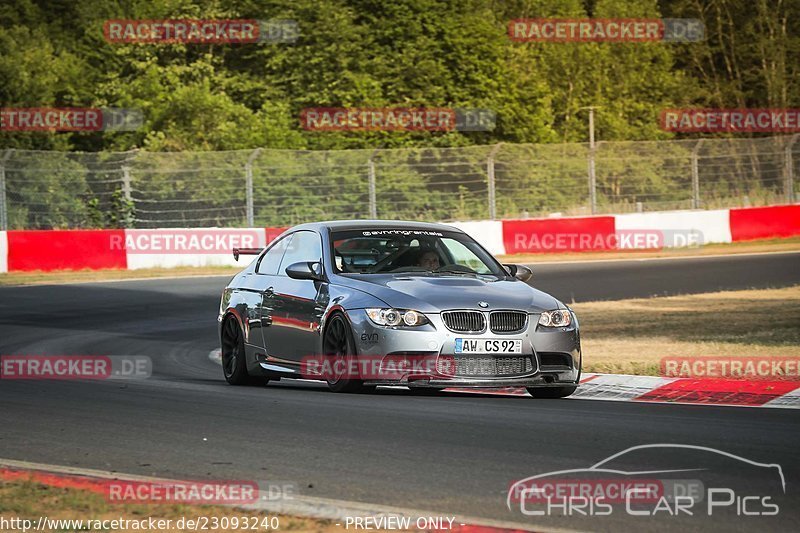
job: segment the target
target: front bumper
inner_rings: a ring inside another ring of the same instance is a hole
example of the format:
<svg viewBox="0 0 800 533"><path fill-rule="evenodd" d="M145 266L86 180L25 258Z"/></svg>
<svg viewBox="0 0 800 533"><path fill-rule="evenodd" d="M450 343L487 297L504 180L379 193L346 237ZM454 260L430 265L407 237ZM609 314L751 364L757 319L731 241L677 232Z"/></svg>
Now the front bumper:
<svg viewBox="0 0 800 533"><path fill-rule="evenodd" d="M554 387L577 384L580 375L581 359L580 335L577 324L564 328L544 328L538 325L539 313L529 313L527 326L523 331L512 334L500 334L489 331L479 334L456 333L447 328L439 314L425 314L431 323L415 328L394 328L375 325L367 316L363 308L346 312L353 327L358 357L379 358L397 358L405 355L430 359L430 364L417 366L408 372L396 372L388 379L366 377L365 383L371 385L402 385L414 388L434 388L457 387L461 388ZM530 364L526 365L526 370L511 374L495 375L468 375L440 372L436 361L475 357L501 359L508 356L487 354L471 355L455 354L455 344L457 338L482 339L514 338L522 340L522 353L512 357L530 357Z"/></svg>

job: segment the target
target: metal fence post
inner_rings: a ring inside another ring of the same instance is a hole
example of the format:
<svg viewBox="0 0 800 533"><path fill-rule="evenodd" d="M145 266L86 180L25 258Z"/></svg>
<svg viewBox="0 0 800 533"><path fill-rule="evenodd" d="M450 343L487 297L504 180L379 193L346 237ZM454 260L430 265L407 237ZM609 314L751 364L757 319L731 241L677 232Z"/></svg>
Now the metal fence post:
<svg viewBox="0 0 800 533"><path fill-rule="evenodd" d="M495 171L494 158L501 147L503 143L498 143L491 150L487 159L487 184L489 220L496 220L497 216L496 209L496 188Z"/></svg>
<svg viewBox="0 0 800 533"><path fill-rule="evenodd" d="M794 178L793 157L792 150L794 145L800 136L800 134L794 134L790 139L785 149L784 157L785 171L784 193L788 203L793 204L796 200L794 192Z"/></svg>
<svg viewBox="0 0 800 533"><path fill-rule="evenodd" d="M248 227L254 227L254 202L253 179L253 162L263 149L262 148L258 148L251 153L245 165L245 176L246 182L245 186L246 196L246 219Z"/></svg>
<svg viewBox="0 0 800 533"><path fill-rule="evenodd" d="M13 149L7 149L0 163L0 231L4 231L8 230L8 216L7 203L6 190L5 169L5 165L7 161L11 156L13 152Z"/></svg>
<svg viewBox="0 0 800 533"><path fill-rule="evenodd" d="M596 214L597 210L596 183L595 155L596 151L596 146L592 139L588 154L588 178L589 198L591 214Z"/></svg>
<svg viewBox="0 0 800 533"><path fill-rule="evenodd" d="M131 179L131 168L127 166L122 166L122 191L124 199L129 202L132 200Z"/></svg>
<svg viewBox="0 0 800 533"><path fill-rule="evenodd" d="M140 152L137 148L123 153L126 157L121 163L122 179L121 177L122 185L121 190L125 204L121 209L120 215L124 215L124 219L120 218L121 227L132 228L136 226L136 205L132 195L132 169L130 165Z"/></svg>
<svg viewBox="0 0 800 533"><path fill-rule="evenodd" d="M594 111L600 106L588 106L580 108L589 110L589 142L588 165L588 177L589 199L591 214L596 214L597 209L596 186L596 172L595 163L596 147L595 140Z"/></svg>
<svg viewBox="0 0 800 533"><path fill-rule="evenodd" d="M691 159L692 190L692 205L693 209L700 209L701 202L700 197L698 155L699 151L705 139L700 139L692 150Z"/></svg>
<svg viewBox="0 0 800 533"><path fill-rule="evenodd" d="M374 158L378 151L376 148L371 154L368 161L368 173L369 217L372 219L377 219L377 208L376 185L376 175Z"/></svg>

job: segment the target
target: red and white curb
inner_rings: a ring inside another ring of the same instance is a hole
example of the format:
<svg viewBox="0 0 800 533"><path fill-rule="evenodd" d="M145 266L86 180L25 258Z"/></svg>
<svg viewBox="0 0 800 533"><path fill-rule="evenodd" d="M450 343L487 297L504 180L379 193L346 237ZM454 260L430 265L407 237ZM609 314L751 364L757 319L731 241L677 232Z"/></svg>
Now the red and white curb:
<svg viewBox="0 0 800 533"><path fill-rule="evenodd" d="M577 391L568 399L581 399L611 401L625 401L657 403L759 407L800 409L800 381L782 380L770 381L766 380L710 379L674 378L612 374L584 373ZM498 389L480 389L448 388L444 392L466 393L505 396L529 396L524 388L507 387ZM209 359L221 365L220 352L217 348L209 353Z"/></svg>
<svg viewBox="0 0 800 533"><path fill-rule="evenodd" d="M494 255L580 251L649 250L713 243L727 243L770 238L781 238L800 235L800 205L779 205L756 208L672 211L574 217L561 217L512 220L453 222L448 224L466 231ZM0 232L0 273L9 272L97 269L126 269L228 266L243 266L247 261L236 262L231 253L232 247L261 247L275 239L285 228L187 228L71 230L14 230ZM633 236L657 236L655 243L642 242ZM690 236L698 238L697 242L685 240ZM683 242L676 240L678 235L684 236Z"/></svg>
<svg viewBox="0 0 800 533"><path fill-rule="evenodd" d="M784 408L800 408L800 381L781 380L777 381L758 380L673 378L606 374L583 374L578 390L571 398L595 399L614 401L631 401L657 403L669 403Z"/></svg>
<svg viewBox="0 0 800 533"><path fill-rule="evenodd" d="M544 529L526 524L477 518L420 510L298 495L288 498L277 500L266 494L259 494L257 503L239 504L213 504L221 506L282 515L333 521L336 525L346 529L344 522L351 517L390 517L394 520L409 518L414 525L418 518L443 517L454 519L448 531L460 533L519 533L533 531L566 531L549 528ZM105 495L110 483L129 482L167 485L181 481L162 478L125 474L106 471L27 462L0 458L0 479L8 481L27 480L47 486L81 490Z"/></svg>
<svg viewBox="0 0 800 533"><path fill-rule="evenodd" d="M800 381L751 381L731 379L697 379L609 374L583 374L578 390L567 399L576 399L610 401L625 401L645 403L708 405L753 407L786 408L800 408ZM484 390L455 388L445 390L451 392L485 394L508 396L529 396L525 389L517 388L491 389Z"/></svg>

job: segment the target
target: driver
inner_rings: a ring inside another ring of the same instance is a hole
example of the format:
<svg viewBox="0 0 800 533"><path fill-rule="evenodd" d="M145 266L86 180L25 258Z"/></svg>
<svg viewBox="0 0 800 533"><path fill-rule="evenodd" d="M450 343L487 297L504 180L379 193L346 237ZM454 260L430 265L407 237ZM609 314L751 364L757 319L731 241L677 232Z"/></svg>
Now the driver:
<svg viewBox="0 0 800 533"><path fill-rule="evenodd" d="M438 254L435 251L429 250L420 253L417 259L417 265L431 271L437 270L440 266L440 262Z"/></svg>

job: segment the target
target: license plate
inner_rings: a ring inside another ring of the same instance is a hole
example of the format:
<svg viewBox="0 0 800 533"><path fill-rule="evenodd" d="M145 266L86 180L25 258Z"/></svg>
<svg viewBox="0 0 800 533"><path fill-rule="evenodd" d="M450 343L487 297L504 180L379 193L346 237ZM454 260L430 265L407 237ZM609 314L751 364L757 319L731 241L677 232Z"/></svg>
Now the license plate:
<svg viewBox="0 0 800 533"><path fill-rule="evenodd" d="M522 353L522 339L471 339L457 338L455 341L455 353L460 354L517 354Z"/></svg>

